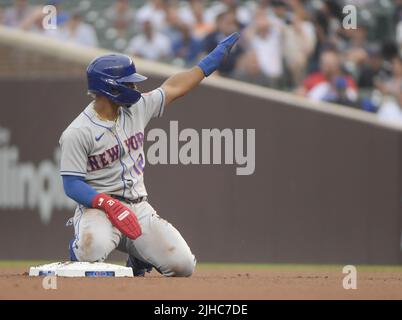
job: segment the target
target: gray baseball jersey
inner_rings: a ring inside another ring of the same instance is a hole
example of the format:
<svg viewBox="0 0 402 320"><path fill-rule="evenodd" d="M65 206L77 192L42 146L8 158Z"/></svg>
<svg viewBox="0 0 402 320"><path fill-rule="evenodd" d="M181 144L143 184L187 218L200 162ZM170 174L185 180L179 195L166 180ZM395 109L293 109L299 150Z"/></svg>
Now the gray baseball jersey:
<svg viewBox="0 0 402 320"><path fill-rule="evenodd" d="M158 88L148 93L143 94L140 100L129 108L120 107L118 119L114 121L101 121L94 110L94 102L90 103L85 109L68 127L63 133L60 139L61 151L61 164L60 169L61 175L72 175L84 177L86 182L98 192L120 196L131 200L147 195L144 180L145 157L143 148L144 142L144 130L151 118L162 116L165 102L165 94L162 88Z"/></svg>

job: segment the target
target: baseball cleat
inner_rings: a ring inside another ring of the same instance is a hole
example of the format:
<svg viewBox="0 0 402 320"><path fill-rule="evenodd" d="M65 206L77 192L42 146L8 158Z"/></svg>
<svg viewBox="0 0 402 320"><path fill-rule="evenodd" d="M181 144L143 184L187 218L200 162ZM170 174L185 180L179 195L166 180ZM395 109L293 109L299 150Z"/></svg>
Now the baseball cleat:
<svg viewBox="0 0 402 320"><path fill-rule="evenodd" d="M129 255L128 258L126 265L127 267L131 267L132 268L134 277L144 277L146 272L150 273L152 270L153 266L138 259L133 256Z"/></svg>

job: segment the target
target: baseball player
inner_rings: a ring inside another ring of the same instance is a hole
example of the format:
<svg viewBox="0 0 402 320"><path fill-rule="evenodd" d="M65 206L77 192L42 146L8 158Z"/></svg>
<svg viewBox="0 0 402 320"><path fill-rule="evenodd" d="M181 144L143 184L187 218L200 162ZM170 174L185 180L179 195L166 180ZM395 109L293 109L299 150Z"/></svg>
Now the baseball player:
<svg viewBox="0 0 402 320"><path fill-rule="evenodd" d="M145 127L152 118L161 117L166 106L192 89L217 69L239 38L239 33L234 33L218 44L214 50L190 70L178 73L167 80L158 88L148 93L141 94L136 84L147 79L145 76L138 74L131 58L125 55L113 54L98 57L91 62L87 69L88 92L94 99L74 121L69 125L60 138L61 152L61 173L65 193L78 204L72 221L74 225L75 237L69 244L70 260L90 262L103 261L115 249L128 253L127 266L132 267L135 276L143 276L154 268L164 276L191 276L195 268L196 260L185 240L173 226L159 216L148 202L144 179L145 158L143 149Z"/></svg>

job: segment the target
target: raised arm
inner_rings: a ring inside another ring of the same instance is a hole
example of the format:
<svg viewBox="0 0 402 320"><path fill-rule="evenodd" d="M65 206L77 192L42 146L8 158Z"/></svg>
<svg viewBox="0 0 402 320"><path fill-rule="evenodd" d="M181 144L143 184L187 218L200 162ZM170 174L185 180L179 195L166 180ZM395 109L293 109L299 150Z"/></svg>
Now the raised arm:
<svg viewBox="0 0 402 320"><path fill-rule="evenodd" d="M165 105L167 105L178 98L183 96L190 91L201 82L204 78L208 76L218 69L220 65L230 52L232 48L239 39L240 36L237 32L232 34L220 42L216 48L198 63L198 65L186 71L174 75L164 82L161 87L165 91L166 97L166 101Z"/></svg>

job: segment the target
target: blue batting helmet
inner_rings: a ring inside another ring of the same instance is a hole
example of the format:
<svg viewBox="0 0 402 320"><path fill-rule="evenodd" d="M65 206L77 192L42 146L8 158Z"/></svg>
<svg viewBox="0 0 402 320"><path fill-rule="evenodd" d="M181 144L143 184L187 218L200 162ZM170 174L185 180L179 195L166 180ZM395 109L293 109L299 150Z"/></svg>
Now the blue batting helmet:
<svg viewBox="0 0 402 320"><path fill-rule="evenodd" d="M128 85L146 80L146 77L137 73L136 68L131 58L125 55L119 54L109 54L95 58L89 65L87 69L88 92L105 96L118 105L129 107L137 102L141 98L141 93Z"/></svg>

